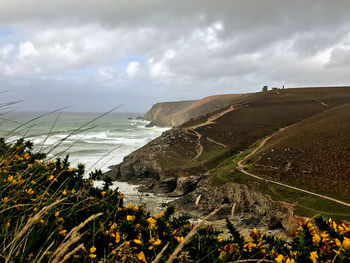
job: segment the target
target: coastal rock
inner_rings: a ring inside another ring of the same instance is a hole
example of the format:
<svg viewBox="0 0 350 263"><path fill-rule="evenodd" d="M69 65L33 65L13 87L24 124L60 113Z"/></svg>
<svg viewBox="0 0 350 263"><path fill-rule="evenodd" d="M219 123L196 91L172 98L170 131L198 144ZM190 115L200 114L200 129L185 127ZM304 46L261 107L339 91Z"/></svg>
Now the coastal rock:
<svg viewBox="0 0 350 263"><path fill-rule="evenodd" d="M183 174L179 176L175 160L172 156L173 152L178 152L177 147L181 147L182 155L178 157L180 162L193 159L196 154L195 144L196 138L192 133L185 132L180 129L172 129L165 132L160 136L143 147L130 154L124 158L122 163L109 167L112 169L105 174L109 176L114 180L121 181L126 181L143 185L142 190L152 189L152 192L163 193L167 193L174 192L174 195L182 195L192 191L200 180L201 176L193 176L190 174Z"/></svg>
<svg viewBox="0 0 350 263"><path fill-rule="evenodd" d="M228 208L223 209L216 215L216 219L221 219L227 217L232 217L236 220L243 226L258 226L270 229L282 228L288 232L295 230L296 224L296 220L293 214L293 207L289 204L273 201L270 197L243 184L232 183L228 183L219 187L212 185L208 179L199 182L196 189L190 193L174 201L173 204L182 212L187 213L195 217L203 217L216 209L219 204L229 204Z"/></svg>
<svg viewBox="0 0 350 263"><path fill-rule="evenodd" d="M176 187L173 191L172 196L182 196L187 194L195 190L199 182L204 178L205 178L205 175L201 176L197 176L191 175L193 176L183 177L178 177L176 183Z"/></svg>

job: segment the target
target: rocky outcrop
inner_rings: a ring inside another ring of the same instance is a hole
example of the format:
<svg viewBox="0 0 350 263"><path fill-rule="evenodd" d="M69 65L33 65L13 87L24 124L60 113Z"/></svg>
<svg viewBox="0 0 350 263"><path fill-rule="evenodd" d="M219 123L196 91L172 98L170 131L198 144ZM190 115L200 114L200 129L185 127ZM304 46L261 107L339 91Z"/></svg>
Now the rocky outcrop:
<svg viewBox="0 0 350 263"><path fill-rule="evenodd" d="M178 196L186 194L195 189L196 185L205 175L192 175L189 173L180 173L175 158L171 155L180 151L177 147L181 147L181 155L176 157L178 157L177 162L182 163L193 159L196 154L195 143L197 139L195 135L184 131L180 129L172 129L165 132L159 137L153 140L143 147L125 157L122 163L111 167L110 171L105 173L114 180L122 181L126 181L142 185L141 190L146 191L150 191L160 193L172 193L173 196Z"/></svg>
<svg viewBox="0 0 350 263"><path fill-rule="evenodd" d="M231 217L243 227L256 226L272 229L282 228L289 232L295 230L297 220L293 214L293 207L288 204L274 201L268 196L243 184L232 183L228 183L220 187L214 186L207 179L199 182L196 189L190 193L174 201L173 204L181 211L189 214L195 217L202 217L208 214L217 208L219 204L228 204L227 208L223 209L216 215L216 219Z"/></svg>

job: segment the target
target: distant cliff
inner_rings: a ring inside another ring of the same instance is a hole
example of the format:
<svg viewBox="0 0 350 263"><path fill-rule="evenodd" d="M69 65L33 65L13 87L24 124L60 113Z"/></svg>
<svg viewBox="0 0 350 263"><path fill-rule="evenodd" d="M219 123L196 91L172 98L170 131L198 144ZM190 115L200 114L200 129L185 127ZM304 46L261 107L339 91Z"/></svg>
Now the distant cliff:
<svg viewBox="0 0 350 263"><path fill-rule="evenodd" d="M152 108L144 115L144 119L151 122L148 126L170 127L177 126L181 125L186 122L193 118L196 118L200 116L205 115L223 107L234 104L240 101L244 95L227 94L225 95L219 95L207 97L199 100L188 101L168 102L158 103L152 106Z"/></svg>
<svg viewBox="0 0 350 263"><path fill-rule="evenodd" d="M169 127L178 125L179 121L177 119L176 121L169 116L174 115L174 113L178 112L194 103L196 101L177 101L175 102L166 102L158 103L154 104L150 110L144 115L144 120L151 121L151 125L149 126Z"/></svg>

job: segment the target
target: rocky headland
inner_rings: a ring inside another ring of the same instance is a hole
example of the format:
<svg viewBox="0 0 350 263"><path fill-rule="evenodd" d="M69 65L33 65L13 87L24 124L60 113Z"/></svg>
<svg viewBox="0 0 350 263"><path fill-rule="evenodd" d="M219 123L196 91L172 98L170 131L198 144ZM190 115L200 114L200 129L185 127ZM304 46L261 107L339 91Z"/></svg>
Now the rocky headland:
<svg viewBox="0 0 350 263"><path fill-rule="evenodd" d="M237 162L244 157L245 152L251 151L258 141L277 132L281 129L336 107L350 103L350 88L339 88L295 89L277 90L252 94L234 95L225 100L223 95L211 100L190 101L178 103L162 103L154 105L144 118L163 126L176 126L124 158L123 162L112 167L107 174L115 180L140 184L140 191L146 191L179 197L173 204L182 212L197 217L202 217L215 209L218 204L225 203L230 207L217 214L217 219L231 217L243 227L260 226L270 229L283 229L291 232L296 226L295 208L301 216L309 216L311 211L319 211L313 206L320 201L311 199L311 207L287 204L296 202L306 199L297 192L285 192L261 181L249 178L237 170ZM282 169L285 177L293 178L293 169ZM251 158L247 162L253 169L255 158ZM182 114L185 112L197 112L198 116ZM269 160L274 158L270 145ZM276 158L283 160L285 151ZM283 198L283 193L288 193L288 198ZM265 174L260 165L260 174ZM293 151L293 144L288 147ZM319 135L314 131L314 137ZM286 163L287 166L296 165ZM206 105L202 110L197 110ZM271 167L265 170L270 171Z"/></svg>
<svg viewBox="0 0 350 263"><path fill-rule="evenodd" d="M152 106L152 107L144 116L144 120L150 121L149 127L155 126L162 127L170 127L179 126L188 121L203 115L205 115L223 107L237 103L245 97L244 95L227 94L225 95L219 95L206 97L202 99L198 100L188 101L166 102L158 103Z"/></svg>

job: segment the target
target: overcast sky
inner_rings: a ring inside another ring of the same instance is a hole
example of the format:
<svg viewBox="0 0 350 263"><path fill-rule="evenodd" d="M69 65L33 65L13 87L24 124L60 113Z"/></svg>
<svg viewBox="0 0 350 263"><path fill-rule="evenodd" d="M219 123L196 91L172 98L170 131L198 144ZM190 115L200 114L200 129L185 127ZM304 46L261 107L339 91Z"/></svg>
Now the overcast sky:
<svg viewBox="0 0 350 263"><path fill-rule="evenodd" d="M344 0L292 0L167 0L0 0L0 91L1 101L23 100L18 110L46 111L72 105L71 111L103 111L123 103L121 111L134 112L145 112L154 102L195 99L214 94L254 92L260 90L263 85L292 87L299 86L350 85L350 0Z"/></svg>

